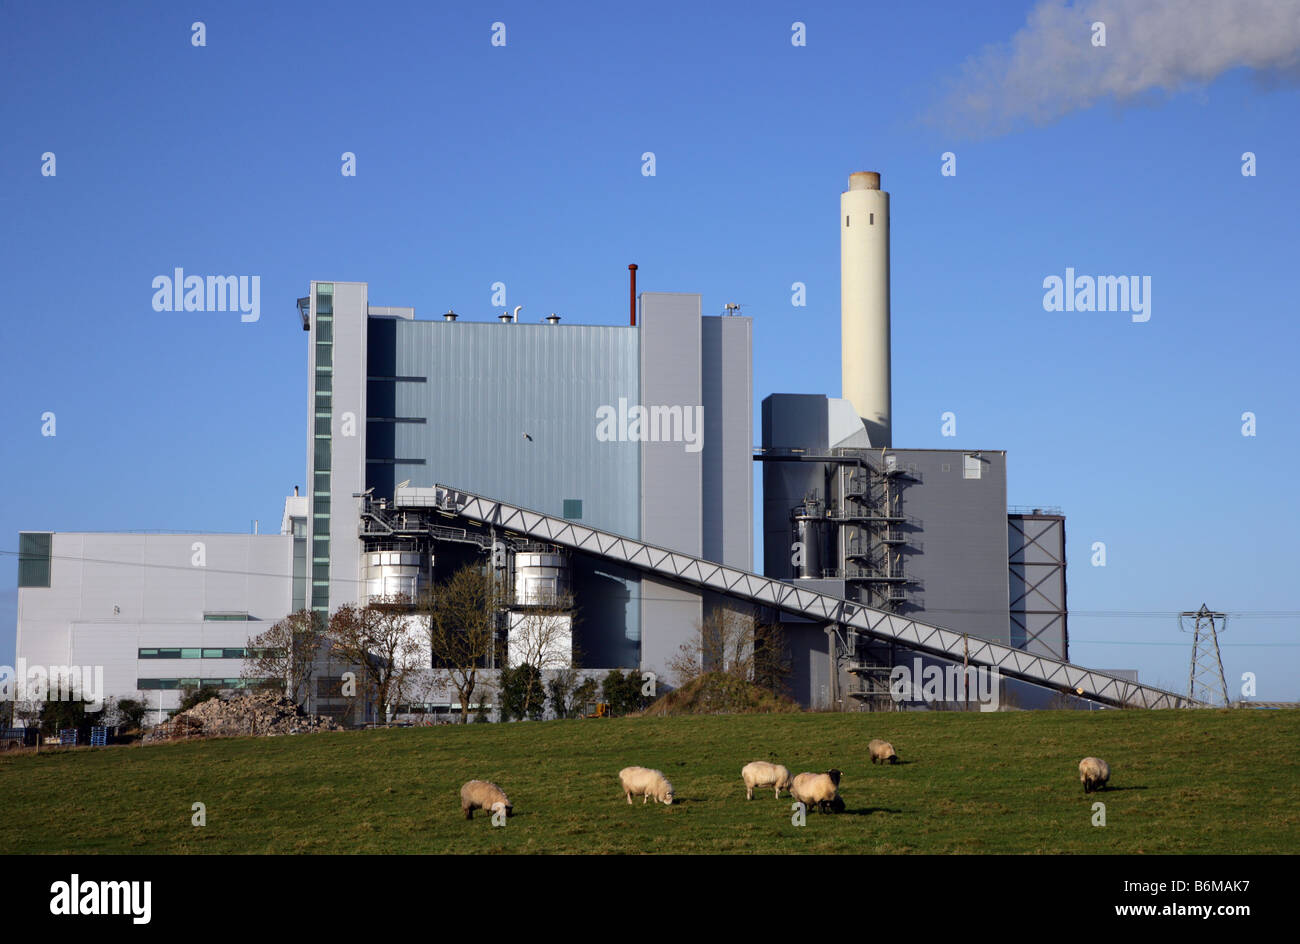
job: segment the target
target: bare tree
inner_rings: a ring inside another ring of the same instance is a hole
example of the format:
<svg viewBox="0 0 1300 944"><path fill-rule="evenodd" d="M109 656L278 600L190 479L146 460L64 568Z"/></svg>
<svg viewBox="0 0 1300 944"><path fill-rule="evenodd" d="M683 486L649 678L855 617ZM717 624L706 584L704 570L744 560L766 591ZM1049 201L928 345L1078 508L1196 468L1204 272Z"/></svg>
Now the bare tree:
<svg viewBox="0 0 1300 944"><path fill-rule="evenodd" d="M574 664L575 654L572 639L574 621L574 601L571 594L548 594L526 600L516 600L511 612L507 648L508 665L511 669L523 665L531 665L542 674L570 668ZM525 691L522 709L526 717L541 707L537 703L539 689L529 686ZM540 696L544 702L545 695L543 691Z"/></svg>
<svg viewBox="0 0 1300 944"><path fill-rule="evenodd" d="M496 652L498 621L506 601L502 588L488 569L470 564L460 569L421 600L420 607L425 620L429 646L434 666L446 672L449 682L459 695L462 723L467 723L471 698L480 683L480 673L492 662Z"/></svg>
<svg viewBox="0 0 1300 944"><path fill-rule="evenodd" d="M374 701L385 719L390 709L401 701L407 687L422 669L417 624L410 598L403 593L371 599L365 606L344 603L328 620L327 643L331 657L361 670L362 692Z"/></svg>
<svg viewBox="0 0 1300 944"><path fill-rule="evenodd" d="M38 727L44 708L44 701L29 697L14 702L13 712L16 721L22 721L24 727Z"/></svg>
<svg viewBox="0 0 1300 944"><path fill-rule="evenodd" d="M327 622L322 614L304 608L287 616L262 633L250 638L248 642L241 677L248 680L269 679L278 682L283 686L286 696L301 706L309 698L317 658L326 639Z"/></svg>
<svg viewBox="0 0 1300 944"><path fill-rule="evenodd" d="M675 674L679 688L706 673L719 673L732 679L751 682L778 693L783 689L790 667L783 634L779 626L761 624L750 614L718 608L697 625L697 636L690 642L682 644L677 655L669 660L669 668Z"/></svg>
<svg viewBox="0 0 1300 944"><path fill-rule="evenodd" d="M756 624L754 628L753 663L751 680L757 685L778 695L789 696L789 678L792 666L784 631L779 623Z"/></svg>
<svg viewBox="0 0 1300 944"><path fill-rule="evenodd" d="M697 624L695 638L679 647L679 653L669 661L669 667L676 677L679 687L706 673L719 672L739 678L751 678L753 662L753 643L755 622L752 616L718 608Z"/></svg>

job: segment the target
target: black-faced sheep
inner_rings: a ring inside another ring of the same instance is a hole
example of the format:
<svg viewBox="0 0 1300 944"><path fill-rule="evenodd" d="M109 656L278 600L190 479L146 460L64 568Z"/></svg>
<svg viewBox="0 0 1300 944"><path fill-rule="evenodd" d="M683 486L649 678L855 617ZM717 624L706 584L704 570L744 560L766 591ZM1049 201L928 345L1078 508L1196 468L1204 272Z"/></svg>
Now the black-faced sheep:
<svg viewBox="0 0 1300 944"><path fill-rule="evenodd" d="M621 770L619 775L622 788L630 806L633 795L643 795L643 805L651 798L670 806L674 800L673 786L660 771L637 766L631 766Z"/></svg>
<svg viewBox="0 0 1300 944"><path fill-rule="evenodd" d="M508 818L513 815L512 805L503 790L494 783L480 780L471 780L461 787L461 807L466 819L472 819L474 809L481 809L492 812L503 808Z"/></svg>
<svg viewBox="0 0 1300 944"><path fill-rule="evenodd" d="M790 792L792 798L810 808L815 805L821 812L842 812L844 808L843 802L838 796L838 787L842 773L836 768L824 773L815 773L807 772L801 773L793 779Z"/></svg>
<svg viewBox="0 0 1300 944"><path fill-rule="evenodd" d="M761 761L756 761L746 765L742 770L742 777L746 787L747 799L753 800L754 787L774 787L774 797L779 799L781 790L789 791L791 784L791 777L788 769L782 765Z"/></svg>
<svg viewBox="0 0 1300 944"><path fill-rule="evenodd" d="M872 739L868 745L872 763L884 763L897 764L898 758L892 744L881 739Z"/></svg>
<svg viewBox="0 0 1300 944"><path fill-rule="evenodd" d="M1096 757L1087 757L1079 762L1080 779L1083 784L1085 793L1095 792L1107 784L1110 776L1110 768L1106 761Z"/></svg>

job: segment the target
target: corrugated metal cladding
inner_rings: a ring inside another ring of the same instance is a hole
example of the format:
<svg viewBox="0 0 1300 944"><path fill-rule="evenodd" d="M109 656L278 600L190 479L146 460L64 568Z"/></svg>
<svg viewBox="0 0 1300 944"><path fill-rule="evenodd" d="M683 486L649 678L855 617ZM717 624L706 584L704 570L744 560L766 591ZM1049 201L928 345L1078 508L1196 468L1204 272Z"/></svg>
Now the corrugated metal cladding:
<svg viewBox="0 0 1300 944"><path fill-rule="evenodd" d="M620 397L630 406L639 402L639 354L637 329L626 326L570 326L434 321L394 321L394 381L393 480L417 486L456 485L549 514L563 517L566 500L581 500L584 524L639 538L639 444L597 440L597 409L605 405L618 411Z"/></svg>

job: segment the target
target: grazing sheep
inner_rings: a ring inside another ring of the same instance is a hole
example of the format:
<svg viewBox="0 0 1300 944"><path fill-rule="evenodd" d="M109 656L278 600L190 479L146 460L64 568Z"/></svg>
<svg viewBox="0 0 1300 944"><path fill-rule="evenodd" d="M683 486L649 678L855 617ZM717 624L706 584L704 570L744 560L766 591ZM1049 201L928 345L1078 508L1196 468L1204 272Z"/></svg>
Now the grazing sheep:
<svg viewBox="0 0 1300 944"><path fill-rule="evenodd" d="M1110 776L1110 768L1106 761L1096 757L1087 757L1079 762L1080 779L1084 786L1085 793L1095 792L1107 784Z"/></svg>
<svg viewBox="0 0 1300 944"><path fill-rule="evenodd" d="M480 780L471 780L461 787L461 807L466 819L472 819L474 809L480 809L495 812L502 807L508 817L513 815L512 805L503 790L494 783Z"/></svg>
<svg viewBox="0 0 1300 944"><path fill-rule="evenodd" d="M629 805L632 805L632 795L643 795L643 805L651 798L666 805L672 805L674 798L673 786L666 778L661 771L637 766L631 766L621 770L619 774L621 784Z"/></svg>
<svg viewBox="0 0 1300 944"><path fill-rule="evenodd" d="M881 739L872 739L868 745L872 763L884 763L897 764L898 758L892 744Z"/></svg>
<svg viewBox="0 0 1300 944"><path fill-rule="evenodd" d="M842 812L844 808L843 801L838 796L838 787L841 777L841 771L833 769L825 773L815 773L807 772L801 773L794 778L790 790L791 798L810 807L816 805L821 812Z"/></svg>
<svg viewBox="0 0 1300 944"><path fill-rule="evenodd" d="M753 792L755 787L766 787L770 786L774 788L774 796L779 799L781 790L789 791L791 784L791 777L787 768L781 765L762 761L756 761L746 765L742 770L742 776L747 790L747 799L753 799Z"/></svg>

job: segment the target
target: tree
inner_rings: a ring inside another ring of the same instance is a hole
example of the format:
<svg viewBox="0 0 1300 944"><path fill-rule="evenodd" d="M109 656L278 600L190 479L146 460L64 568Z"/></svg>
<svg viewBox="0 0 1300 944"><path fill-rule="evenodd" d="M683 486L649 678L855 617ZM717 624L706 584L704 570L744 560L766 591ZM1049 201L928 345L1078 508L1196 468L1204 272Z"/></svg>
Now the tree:
<svg viewBox="0 0 1300 944"><path fill-rule="evenodd" d="M434 666L446 672L449 682L459 695L462 723L467 723L471 699L480 683L480 673L495 659L498 622L505 600L501 587L487 568L470 564L460 569L421 600L420 609L425 619L428 642Z"/></svg>
<svg viewBox="0 0 1300 944"><path fill-rule="evenodd" d="M595 701L600 687L595 678L587 677L574 688L571 703L571 710L580 716L584 716L589 712L591 704Z"/></svg>
<svg viewBox="0 0 1300 944"><path fill-rule="evenodd" d="M39 727L45 702L29 697L14 702L13 713L16 721L21 721L23 727Z"/></svg>
<svg viewBox="0 0 1300 944"><path fill-rule="evenodd" d="M773 624L759 624L754 627L754 652L752 680L755 684L776 694L789 696L788 683L791 670L791 660L786 644L785 634L779 623Z"/></svg>
<svg viewBox="0 0 1300 944"><path fill-rule="evenodd" d="M128 729L140 729L143 725L144 718L148 709L147 705L136 699L123 698L117 700L115 705L116 713L115 725Z"/></svg>
<svg viewBox="0 0 1300 944"><path fill-rule="evenodd" d="M552 708L557 718L568 718L574 711L576 706L577 670L570 666L555 671L548 684L549 696Z"/></svg>
<svg viewBox="0 0 1300 944"><path fill-rule="evenodd" d="M287 696L301 707L311 695L311 685L318 656L326 640L328 626L324 614L304 608L280 620L269 629L248 640L241 677L250 680L268 679L278 682Z"/></svg>
<svg viewBox="0 0 1300 944"><path fill-rule="evenodd" d="M602 693L611 715L623 715L643 708L646 700L643 694L644 678L639 670L629 670L627 675L617 668L608 673L602 683Z"/></svg>
<svg viewBox="0 0 1300 944"><path fill-rule="evenodd" d="M344 603L332 614L327 624L326 643L330 657L359 669L361 694L374 702L380 714L386 720L391 709L400 702L407 687L421 670L420 650L410 598L403 594L371 598L365 606Z"/></svg>
<svg viewBox="0 0 1300 944"><path fill-rule="evenodd" d="M761 625L752 615L720 608L714 610L698 625L696 639L681 645L678 655L670 659L669 666L680 688L707 673L713 677L714 684L724 686L730 682L750 682L777 693L784 689L790 670L790 663L783 632L778 625Z"/></svg>
<svg viewBox="0 0 1300 944"><path fill-rule="evenodd" d="M502 670L499 677L501 720L509 722L512 718L538 720L542 717L545 701L545 692L543 687L541 673L535 666L525 663L510 669Z"/></svg>
<svg viewBox="0 0 1300 944"><path fill-rule="evenodd" d="M608 706L611 714L617 714L621 713L624 685L624 677L621 669L612 669L606 675L601 684L601 689L604 700Z"/></svg>
<svg viewBox="0 0 1300 944"><path fill-rule="evenodd" d="M40 729L42 736L55 736L65 729L77 729L79 742L84 742L89 739L90 727L98 723L99 712L92 713L87 711L85 702L79 699L60 700L47 696L40 717Z"/></svg>
<svg viewBox="0 0 1300 944"><path fill-rule="evenodd" d="M569 668L573 663L575 655L572 639L574 620L574 601L571 595L546 592L523 600L515 599L511 610L507 649L508 664L511 668L527 665L533 666L539 674ZM531 686L524 690L523 714L530 716L539 715L545 704L545 692L539 683L535 690Z"/></svg>

